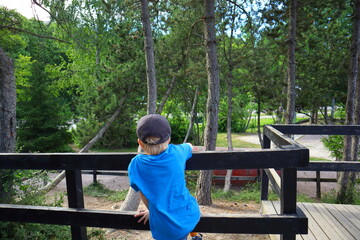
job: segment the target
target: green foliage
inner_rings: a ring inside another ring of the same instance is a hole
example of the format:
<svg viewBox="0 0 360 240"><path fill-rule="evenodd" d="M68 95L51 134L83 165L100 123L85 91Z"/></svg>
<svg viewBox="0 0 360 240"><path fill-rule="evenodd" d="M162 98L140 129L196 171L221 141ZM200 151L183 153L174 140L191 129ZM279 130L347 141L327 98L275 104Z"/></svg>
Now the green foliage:
<svg viewBox="0 0 360 240"><path fill-rule="evenodd" d="M250 119L253 112L256 106L251 101L251 97L248 93L246 94L239 93L234 96L233 103L233 109L231 125L232 132L240 133L245 132L249 126ZM227 109L228 103L226 98L222 98L220 102L219 122L219 126L218 131L221 132L227 132Z"/></svg>
<svg viewBox="0 0 360 240"><path fill-rule="evenodd" d="M324 143L324 146L331 152L331 156L337 159L342 159L343 154L344 140L344 136L335 135L333 136L325 137L320 140Z"/></svg>
<svg viewBox="0 0 360 240"><path fill-rule="evenodd" d="M171 142L175 144L178 144L183 142L187 132L189 124L189 121L184 117L178 116L176 116L169 119L169 121L171 128ZM191 135L190 138L189 137L188 142L192 142Z"/></svg>
<svg viewBox="0 0 360 240"><path fill-rule="evenodd" d="M101 229L91 228L92 229L88 230L88 239L93 240L105 240L109 239L105 236L106 231Z"/></svg>
<svg viewBox="0 0 360 240"><path fill-rule="evenodd" d="M321 197L321 202L327 203L338 204L345 204L360 205L360 184L358 183L353 186L349 188L345 195L344 201L343 202L339 202L337 198L336 192L337 191L333 190L327 193L323 194L322 199Z"/></svg>
<svg viewBox="0 0 360 240"><path fill-rule="evenodd" d="M27 152L56 152L69 151L68 145L71 141L71 135L67 132L68 126L67 122L71 119L72 114L69 108L65 95L54 95L50 90L49 86L52 84L53 80L45 70L46 64L54 64L60 61L62 53L53 41L28 36L27 39L27 44L33 46L28 49L28 56L20 55L16 61L17 67L15 74L18 78L17 85L18 90L17 115L18 124L17 137L17 145L18 151ZM25 21L27 27L32 31L36 32L39 23L30 21Z"/></svg>
<svg viewBox="0 0 360 240"><path fill-rule="evenodd" d="M108 189L102 184L98 182L95 183L93 183L88 186L84 188L84 194L89 196L96 197L107 197L114 192Z"/></svg>
<svg viewBox="0 0 360 240"><path fill-rule="evenodd" d="M137 146L137 139L135 131L136 128L135 121L125 121L121 120L124 118L121 114L118 119L114 122L106 132L102 138L95 144L94 148L111 148L109 149L118 148L129 148ZM81 119L76 125L76 128L72 132L74 139L76 145L81 148L85 146L100 130L105 124L105 122L99 122L96 117L93 115L85 119Z"/></svg>
<svg viewBox="0 0 360 240"><path fill-rule="evenodd" d="M8 240L13 239L24 240L30 240L34 239L41 240L55 239L62 240L71 239L71 232L69 226L54 225L46 224L19 223L12 222L0 222L0 239ZM21 194L21 198L19 198L13 203L16 204L26 205L51 206L58 207L62 205L64 195L55 195L53 200L49 199L49 197L43 194L30 191L30 189L34 190L35 186L24 188L20 188L25 191ZM18 173L22 176L27 176L29 173L22 174Z"/></svg>
<svg viewBox="0 0 360 240"><path fill-rule="evenodd" d="M299 194L298 192L297 197L297 202L306 202L310 203L315 202L312 198L305 194Z"/></svg>
<svg viewBox="0 0 360 240"><path fill-rule="evenodd" d="M51 239L62 240L71 239L71 234L69 226L54 225L44 224L17 223L9 222L0 222L0 238L4 240L31 240L35 239L40 240L46 240Z"/></svg>

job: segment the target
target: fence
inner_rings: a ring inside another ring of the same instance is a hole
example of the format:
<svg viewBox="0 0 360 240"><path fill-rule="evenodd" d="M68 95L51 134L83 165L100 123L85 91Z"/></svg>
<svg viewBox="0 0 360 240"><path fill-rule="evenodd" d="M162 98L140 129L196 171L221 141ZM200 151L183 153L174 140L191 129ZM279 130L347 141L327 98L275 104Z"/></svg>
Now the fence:
<svg viewBox="0 0 360 240"><path fill-rule="evenodd" d="M307 233L307 217L296 207L296 172L299 167L306 167L309 162L309 150L303 147L283 134L272 126L264 127L265 147L270 148L270 139L279 147L275 149L267 149L243 151L219 152L204 152L194 153L192 158L188 160L186 170L242 169L264 169L262 185L262 199L266 198L268 185L267 176L273 180L280 196L281 208L281 213L268 215L257 214L215 215L203 215L194 231L215 233L262 234L282 234L283 239L295 239L296 234ZM5 154L0 154L0 169L31 169L54 170L66 170L67 191L69 207L65 208L38 206L31 206L0 204L0 221L28 222L48 224L71 225L72 239L87 239L86 232L86 227L92 227L149 230L149 225L138 224L132 212L93 210L85 209L84 205L81 175L81 170L126 170L131 159L136 154L130 153L90 154L86 153L49 154L45 153L33 154ZM281 179L273 174L272 168L281 169Z"/></svg>

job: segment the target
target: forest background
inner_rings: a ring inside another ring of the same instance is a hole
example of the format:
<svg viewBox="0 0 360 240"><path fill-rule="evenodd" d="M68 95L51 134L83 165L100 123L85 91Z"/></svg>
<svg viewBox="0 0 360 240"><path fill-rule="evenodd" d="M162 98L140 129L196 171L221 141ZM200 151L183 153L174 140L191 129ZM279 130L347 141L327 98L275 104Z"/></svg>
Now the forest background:
<svg viewBox="0 0 360 240"><path fill-rule="evenodd" d="M50 16L49 22L25 18L15 11L1 7L0 46L15 63L16 95L16 152L64 152L73 151L73 146L80 148L86 145L100 132L102 137L97 139L95 147L110 149L134 148L136 144L135 127L137 119L149 112L155 112L167 116L173 130L172 141L177 144L186 140L198 145L205 145L207 151L215 148L216 132L246 132L253 113L257 114L259 139L261 144L260 114L264 113L273 116L273 123L296 123L294 111L309 115L311 123L317 123L321 117L322 124L354 124L355 108L360 109L355 92L358 69L358 52L359 1L292 1L204 1L204 3L191 1L107 1L103 0L73 1L32 0L32 3L47 10ZM153 66L149 67L149 52L155 56ZM334 108L344 112L335 120ZM149 79L151 74L157 85L151 86ZM209 176L204 174L205 182L210 182ZM332 110L330 116L327 109L330 105ZM356 154L359 143L355 141L356 149Z"/></svg>
<svg viewBox="0 0 360 240"><path fill-rule="evenodd" d="M251 119L256 113L258 136L261 144L260 116L264 114L272 116L271 124L297 123L295 112L307 115L311 124L360 124L360 87L358 73L360 41L360 0L299 1L295 0L210 1L153 1L77 0L69 1L47 0L38 1L32 0L33 4L45 9L50 15L49 21L40 21L36 18L28 19L13 10L0 6L0 50L13 60L9 62L1 55L1 73L6 72L6 67L14 64L16 84L16 127L15 149L0 149L4 152L71 152L77 149L88 150L89 145L99 133L94 147L127 151L136 148L135 124L139 118L149 112L162 114L168 118L172 128L172 142L177 143L188 141L196 145L205 145L206 150L214 150L217 131L227 132L229 141L231 133L247 132ZM350 138L346 139L343 158L342 144L338 159L357 160L359 142ZM13 173L0 170L1 183L12 183L14 179ZM1 88L2 106L6 106L6 100L15 95ZM154 54L153 68L148 67L149 53ZM208 175L199 174L209 186L212 178ZM353 175L342 179L343 186L347 185L347 179L355 180ZM7 193L6 185L0 183L0 193ZM0 120L12 114L3 110ZM149 75L153 75L155 87L149 81ZM212 132L213 139L207 139L209 128ZM6 142L5 138L0 140L0 146ZM21 173L15 179L23 179ZM353 150L346 150L351 144Z"/></svg>
<svg viewBox="0 0 360 240"><path fill-rule="evenodd" d="M121 112L110 128L97 143L96 147L113 148L135 147L136 139L134 131L137 118L146 114L147 92L144 44L139 3L134 1L41 1L51 12L52 20L45 22L25 18L14 11L2 7L0 14L2 21L0 45L15 62L15 69L17 93L17 152L51 152L70 151L69 142L81 147L92 139L120 106ZM254 111L274 116L275 123L283 123L286 106L287 69L288 9L286 1L217 1L216 6L216 30L220 79L219 132L225 132L228 108L229 87L232 92L232 132L245 132L249 124L249 119ZM157 112L167 116L173 129L172 141L176 143L182 142L187 132L193 105L194 126L188 140L202 146L207 94L207 78L202 20L203 4L190 1L155 1L149 3L154 42L158 98ZM344 107L346 102L348 69L353 10L350 1L310 1L303 1L298 8L296 62L296 111L309 114L315 123L318 112L324 113L325 124L331 122L327 112L327 106ZM194 105L195 94L198 100Z"/></svg>

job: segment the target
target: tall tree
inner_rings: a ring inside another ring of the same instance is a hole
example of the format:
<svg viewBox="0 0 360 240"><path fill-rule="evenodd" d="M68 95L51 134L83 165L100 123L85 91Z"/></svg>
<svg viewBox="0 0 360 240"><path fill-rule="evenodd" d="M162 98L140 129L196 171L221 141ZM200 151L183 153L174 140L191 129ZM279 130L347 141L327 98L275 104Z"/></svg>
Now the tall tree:
<svg viewBox="0 0 360 240"><path fill-rule="evenodd" d="M148 110L148 114L152 114L156 112L157 91L157 87L155 67L154 45L151 27L149 10L148 7L148 0L141 0L141 19L143 26L144 44L146 63L146 71L148 91L148 104L147 108Z"/></svg>
<svg viewBox="0 0 360 240"><path fill-rule="evenodd" d="M348 78L348 91L346 105L346 116L345 125L351 125L355 124L355 118L357 121L359 117L354 115L360 110L356 110L354 106L359 107L359 103L356 103L359 97L360 96L356 96L358 93L357 88L359 76L359 65L360 43L360 0L355 0L354 4L353 25L352 41L350 51L350 62ZM354 185L355 179L355 173L351 172L342 172L339 174L338 181L337 198L338 202L344 202L346 198L346 194L349 189ZM357 160L358 142L357 138L353 138L350 136L346 136L344 140L343 160L346 161Z"/></svg>
<svg viewBox="0 0 360 240"><path fill-rule="evenodd" d="M218 126L218 118L219 106L220 90L219 67L217 59L215 19L214 9L215 9L215 0L204 0L204 30L206 53L206 63L208 78L208 89L207 108L206 117L205 140L205 151L216 150L216 141ZM211 194L211 189L212 171L206 170L201 170L197 181L196 192L196 197L200 205L209 205L212 203Z"/></svg>
<svg viewBox="0 0 360 240"><path fill-rule="evenodd" d="M146 72L148 93L147 100L147 114L152 114L156 113L157 88L156 79L154 50L154 46L151 26L150 17L147 0L141 0L141 20L143 25L144 45L145 54L146 62ZM136 211L140 203L140 194L130 187L127 196L120 209L122 211ZM143 151L139 145L138 152Z"/></svg>
<svg viewBox="0 0 360 240"><path fill-rule="evenodd" d="M295 53L296 43L296 36L297 14L297 0L290 0L289 5L289 28L288 51L288 63L287 86L287 105L285 119L285 124L292 124L295 119L295 99L296 95L295 91L296 69Z"/></svg>
<svg viewBox="0 0 360 240"><path fill-rule="evenodd" d="M10 153L15 152L16 134L16 88L14 72L14 66L13 61L5 54L4 50L0 46L0 152L5 153ZM9 202L11 196L12 188L12 184L13 174L11 170L0 170L0 202L5 203Z"/></svg>

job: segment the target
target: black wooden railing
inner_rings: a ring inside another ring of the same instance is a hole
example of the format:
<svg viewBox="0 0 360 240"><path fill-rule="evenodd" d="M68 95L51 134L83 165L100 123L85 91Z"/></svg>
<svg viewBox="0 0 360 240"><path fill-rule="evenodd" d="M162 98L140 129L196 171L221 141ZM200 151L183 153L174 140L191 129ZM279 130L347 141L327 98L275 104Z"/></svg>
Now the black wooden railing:
<svg viewBox="0 0 360 240"><path fill-rule="evenodd" d="M288 134L293 135L342 135L346 136L356 135L360 135L360 126L333 126L303 125L274 125L270 126L264 126L264 137L266 144L266 148L270 148L269 141L271 137L276 146L283 144L280 136ZM321 198L320 182L333 182L337 180L333 179L320 179L320 172L324 171L341 172L345 172L349 171L354 172L360 172L360 161L318 161L314 162L309 162L308 166L304 167L300 167L296 170L309 171L316 172L316 178L312 179L305 178L297 179L297 181L316 181L316 192L317 197ZM270 174L269 170L264 170L270 175L270 179L272 180L275 191L279 192L277 189L279 179L273 170ZM267 199L267 190L268 189L264 188L262 199L264 200ZM263 179L265 186L268 180L266 175Z"/></svg>
<svg viewBox="0 0 360 240"><path fill-rule="evenodd" d="M307 233L307 218L296 209L296 172L298 168L307 166L309 162L309 150L289 138L280 131L290 134L283 125L281 130L274 126L266 126L264 130L264 139L266 148L270 148L270 141L274 142L278 147L277 149L269 149L223 152L204 152L194 153L192 158L188 160L186 170L242 169L264 169L262 188L262 198L266 199L268 184L266 175L271 179L275 176L281 203L281 214L267 215L258 214L214 215L203 215L195 230L199 232L248 234L282 234L283 239L295 239L296 234ZM66 225L70 225L73 239L87 239L85 227L94 227L149 230L149 226L137 223L133 216L134 212L91 210L84 208L81 175L81 170L126 170L131 158L136 154L130 153L88 154L90 153L48 154L38 153L40 154L0 154L0 169L32 169L55 170L66 170L67 190L69 208L0 204L0 221L8 221ZM281 169L281 179L278 179L271 169Z"/></svg>

